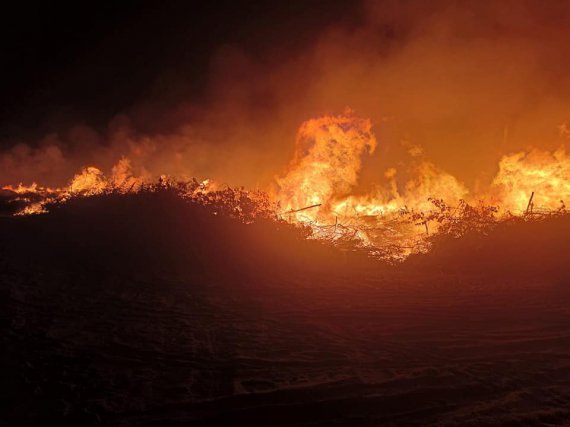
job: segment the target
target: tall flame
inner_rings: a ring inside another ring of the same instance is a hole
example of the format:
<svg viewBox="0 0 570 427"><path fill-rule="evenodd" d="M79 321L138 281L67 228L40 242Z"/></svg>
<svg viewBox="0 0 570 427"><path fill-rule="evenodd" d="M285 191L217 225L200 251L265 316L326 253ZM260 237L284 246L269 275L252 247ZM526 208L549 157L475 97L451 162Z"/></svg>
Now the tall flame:
<svg viewBox="0 0 570 427"><path fill-rule="evenodd" d="M553 152L533 150L528 153L520 152L504 156L499 163L499 171L493 182L494 197L503 209L509 210L513 213L519 213L535 206L539 209L555 210L564 208L564 200L570 200L570 158L563 147ZM535 196L529 207L529 196L534 193Z"/></svg>
<svg viewBox="0 0 570 427"><path fill-rule="evenodd" d="M354 117L348 111L346 115L328 116L309 120L302 124L298 132L294 157L286 175L277 181L280 187L278 198L283 208L287 211L297 211L309 206L323 207L317 211L330 210L332 202L349 195L356 184L361 166L361 158L363 154L370 154L376 149L377 141L371 131L372 126L370 120ZM305 213L315 217L310 211Z"/></svg>
<svg viewBox="0 0 570 427"><path fill-rule="evenodd" d="M377 144L370 120L356 117L349 111L343 115L322 117L304 122L297 135L295 156L285 176L278 179L279 191L277 198L282 206L285 219L309 224L314 227L317 235L335 239L349 236L361 240L364 244L378 246L397 241L401 243L405 240L410 244L426 231L400 219L403 213L415 210L430 210L433 206L429 198L443 198L454 204L468 194L466 187L454 177L444 172L428 161L419 162L414 169L414 177L405 184L403 192L399 190L396 180L397 170L391 167L385 174L389 181L389 188L378 187L376 191L360 196L353 195L353 189L357 184L364 154L373 154Z"/></svg>

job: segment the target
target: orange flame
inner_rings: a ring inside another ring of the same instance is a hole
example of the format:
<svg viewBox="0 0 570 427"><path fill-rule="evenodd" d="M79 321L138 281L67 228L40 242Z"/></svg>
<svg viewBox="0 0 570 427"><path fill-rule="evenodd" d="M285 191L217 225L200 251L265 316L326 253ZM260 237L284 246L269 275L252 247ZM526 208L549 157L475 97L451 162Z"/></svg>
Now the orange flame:
<svg viewBox="0 0 570 427"><path fill-rule="evenodd" d="M95 167L91 166L85 168L78 174L74 176L67 190L72 194L81 194L87 196L100 194L106 190L107 182L102 171Z"/></svg>
<svg viewBox="0 0 570 427"><path fill-rule="evenodd" d="M363 155L372 154L377 145L370 120L354 117L350 111L341 116L327 116L305 122L300 128L297 136L295 156L285 176L278 179L279 189L276 198L284 209L286 219L312 225L319 237L334 224L333 233L327 232L327 237L335 239L345 237L347 232L367 245L381 245L391 240L415 239L425 231L417 227L411 227L402 221L394 229L394 224L403 212L411 210L428 210L433 208L429 198L443 198L455 204L469 193L463 184L431 163L424 161L415 166L415 178L406 183L404 192L399 192L396 180L397 171L393 168L388 170L385 175L390 180L388 189L379 188L376 192L362 196L355 196L351 194L358 181Z"/></svg>
<svg viewBox="0 0 570 427"><path fill-rule="evenodd" d="M376 147L377 142L371 131L372 126L370 120L353 117L349 111L346 115L336 116L327 116L305 122L300 128L297 135L295 155L286 176L277 180L280 187L278 198L283 208L287 211L295 211L310 206L318 205L323 207L312 212L297 212L299 220L308 216L316 220L315 212L331 209L331 203L338 199L348 196L358 180L358 175L361 165L361 156L366 153L372 153Z"/></svg>
<svg viewBox="0 0 570 427"><path fill-rule="evenodd" d="M384 175L388 183L362 195L355 194L364 156L373 154L378 144L369 119L358 118L348 109L344 114L308 120L300 126L296 139L294 156L285 174L276 179L278 188L271 193L272 201L280 206L280 215L286 220L311 226L314 232L313 237L336 240L348 237L371 247L399 246L397 257L404 257L425 243L427 235L439 231L438 210L445 206L446 215L454 221L458 218L453 216L467 203L480 202L500 206L500 214L523 215L529 211L537 213L543 210L565 212L564 200L570 196L570 159L563 147L553 152L535 150L507 155L500 160L499 171L485 194L471 194L463 183L431 162L421 159L421 148L414 147L412 175L407 182L398 182L399 174L395 168L389 168ZM107 176L95 166L84 167L65 188L44 188L35 183L31 185L5 186L1 189L26 205L17 213L22 215L45 212L46 203L62 202L72 197L92 196L112 192L128 193L140 191L146 185L157 181L145 172L135 177L129 159L122 157ZM194 197L214 191L224 191L215 183L205 180L188 187L187 197ZM171 180L166 176L160 176L158 186L170 186Z"/></svg>
<svg viewBox="0 0 570 427"><path fill-rule="evenodd" d="M564 208L564 200L568 200L570 196L570 158L563 147L553 152L534 150L528 153L520 152L504 156L499 163L499 171L493 182L495 194L494 198L502 208L516 214L524 212L529 208L556 210ZM535 195L529 207L529 196L534 192Z"/></svg>

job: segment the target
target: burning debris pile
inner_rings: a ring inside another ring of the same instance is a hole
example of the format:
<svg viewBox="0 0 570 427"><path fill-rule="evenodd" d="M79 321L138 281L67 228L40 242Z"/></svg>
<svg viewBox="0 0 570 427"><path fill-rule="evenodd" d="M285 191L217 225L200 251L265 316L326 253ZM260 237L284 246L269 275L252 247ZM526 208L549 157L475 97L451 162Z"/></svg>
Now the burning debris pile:
<svg viewBox="0 0 570 427"><path fill-rule="evenodd" d="M247 224L260 219L294 224L304 229L307 237L328 242L346 250L363 250L383 259L402 260L412 254L428 252L435 236L459 237L469 232L488 233L499 223L515 219L526 220L567 213L563 198L570 194L570 159L562 148L552 153L537 150L504 156L499 165L499 171L486 192L474 195L456 178L424 159L414 160L412 178L403 183L398 181L396 168L390 168L382 174L388 185L377 184L373 190L358 194L357 189L364 156L373 154L378 144L370 120L357 117L350 111L338 116L327 116L306 121L298 131L294 155L286 172L275 180L277 185L265 192L221 186L209 180L179 179L163 175L157 178L147 175L137 176L133 173L129 159L123 158L112 169L108 176L95 166L86 167L63 188L50 188L33 185L4 186L1 190L0 207L4 214L27 215L47 212L51 208L75 198L172 190L180 197L213 208L213 214L237 218Z"/></svg>

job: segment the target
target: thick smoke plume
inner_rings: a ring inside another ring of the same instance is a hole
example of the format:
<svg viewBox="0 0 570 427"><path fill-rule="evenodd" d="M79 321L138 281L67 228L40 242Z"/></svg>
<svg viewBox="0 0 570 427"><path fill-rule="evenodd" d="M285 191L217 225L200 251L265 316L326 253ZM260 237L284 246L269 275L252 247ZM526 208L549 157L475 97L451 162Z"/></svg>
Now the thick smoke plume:
<svg viewBox="0 0 570 427"><path fill-rule="evenodd" d="M124 156L130 160L135 174L210 177L229 184L268 189L293 157L296 131L305 119L343 112L348 105L358 116L370 119L379 144L374 154L364 160L359 183L364 193L377 183L389 184L386 171L394 167L402 179L412 158L426 158L475 191L493 182L501 156L532 147L553 150L568 141L563 124L569 119L567 100L570 94L570 78L567 72L570 59L570 7L565 1L533 1L471 2L370 1L354 5L362 10L359 23L332 25L322 29L319 36L303 49L285 52L277 47L252 54L240 46L220 46L211 58L210 73L204 100L182 99L169 109L149 102L136 105L112 121L106 129L93 129L83 123L36 141L19 141L0 155L0 184L10 184L38 182L44 185L64 185L82 166L93 165L107 172ZM282 35L285 41L296 34Z"/></svg>

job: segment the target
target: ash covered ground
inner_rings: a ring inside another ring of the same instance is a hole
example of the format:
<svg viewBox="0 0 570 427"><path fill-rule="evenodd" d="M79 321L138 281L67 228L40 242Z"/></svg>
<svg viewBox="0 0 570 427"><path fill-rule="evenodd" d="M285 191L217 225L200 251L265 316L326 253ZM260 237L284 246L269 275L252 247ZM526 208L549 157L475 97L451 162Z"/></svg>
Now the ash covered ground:
<svg viewBox="0 0 570 427"><path fill-rule="evenodd" d="M570 218L563 216L539 222L504 225L488 236L476 235L438 243L430 253L393 265L303 239L302 234L287 225L267 222L246 225L162 193L96 197L70 202L45 215L0 218L0 281L2 360L1 419L5 425L99 425L124 426L237 425L299 426L316 425L458 426L567 425L570 420L570 275L567 263L570 246Z"/></svg>

